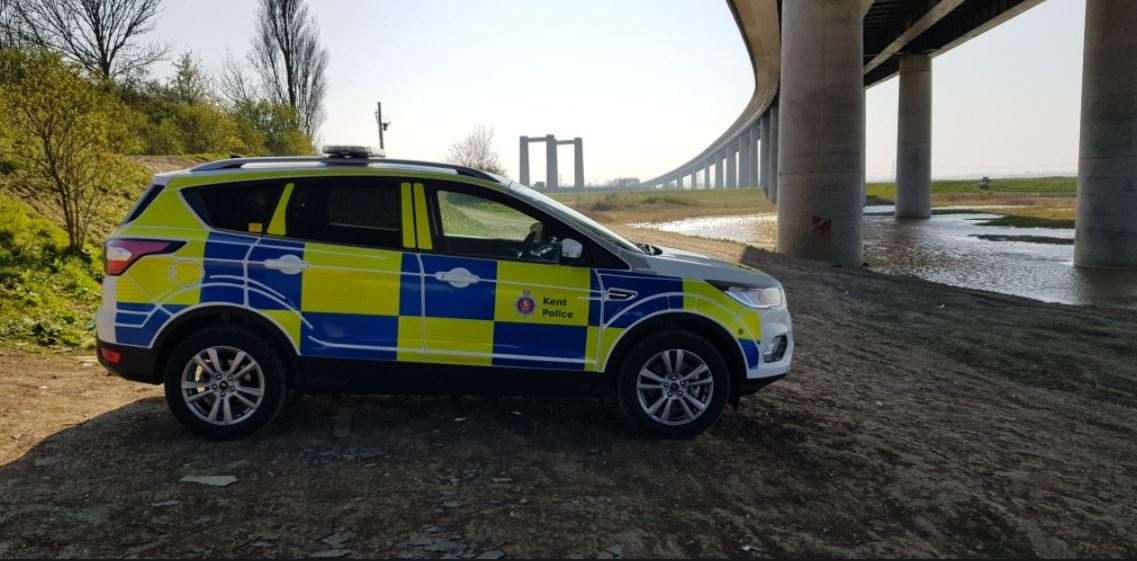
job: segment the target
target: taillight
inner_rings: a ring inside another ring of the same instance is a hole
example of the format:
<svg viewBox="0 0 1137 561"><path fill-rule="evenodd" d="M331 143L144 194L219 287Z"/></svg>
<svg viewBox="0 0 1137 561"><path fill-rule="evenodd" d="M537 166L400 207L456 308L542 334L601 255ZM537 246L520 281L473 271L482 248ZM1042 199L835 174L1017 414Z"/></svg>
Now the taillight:
<svg viewBox="0 0 1137 561"><path fill-rule="evenodd" d="M115 238L108 241L105 246L105 271L107 275L116 276L122 274L135 262L142 257L148 255L169 253L175 251L182 246L185 242L177 241L134 239Z"/></svg>

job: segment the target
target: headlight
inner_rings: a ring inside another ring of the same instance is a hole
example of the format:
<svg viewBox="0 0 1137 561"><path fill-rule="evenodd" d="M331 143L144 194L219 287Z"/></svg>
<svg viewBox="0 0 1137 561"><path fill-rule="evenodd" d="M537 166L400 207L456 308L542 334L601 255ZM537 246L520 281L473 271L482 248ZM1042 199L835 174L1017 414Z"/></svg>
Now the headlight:
<svg viewBox="0 0 1137 561"><path fill-rule="evenodd" d="M762 288L747 288L732 286L725 289L726 294L745 305L754 308L773 308L784 307L786 303L784 292L781 287Z"/></svg>

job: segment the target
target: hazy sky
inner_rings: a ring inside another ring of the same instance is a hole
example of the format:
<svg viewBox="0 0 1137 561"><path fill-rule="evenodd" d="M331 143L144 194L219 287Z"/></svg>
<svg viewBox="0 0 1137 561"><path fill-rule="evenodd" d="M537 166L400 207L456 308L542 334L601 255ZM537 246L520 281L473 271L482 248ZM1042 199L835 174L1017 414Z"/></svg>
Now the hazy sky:
<svg viewBox="0 0 1137 561"><path fill-rule="evenodd" d="M373 109L380 99L392 123L386 139L389 156L442 160L449 146L477 124L493 126L502 160L512 176L517 174L519 136L552 133L564 138L583 136L586 180L599 183L618 176L650 177L668 170L704 148L736 118L754 88L742 40L725 2L714 0L543 0L321 0L310 3L330 55L327 116L320 134L326 143L378 144ZM937 176L1069 172L1076 169L1084 0L1049 0L967 44L934 59L933 174ZM153 37L179 52L190 48L212 70L219 68L228 51L241 58L248 50L256 8L254 0L167 0ZM871 179L894 174L897 86L895 78L868 90L867 174ZM531 146L533 178L544 178L544 146ZM562 182L572 183L571 145L560 150ZM159 77L169 73L166 63L153 71Z"/></svg>

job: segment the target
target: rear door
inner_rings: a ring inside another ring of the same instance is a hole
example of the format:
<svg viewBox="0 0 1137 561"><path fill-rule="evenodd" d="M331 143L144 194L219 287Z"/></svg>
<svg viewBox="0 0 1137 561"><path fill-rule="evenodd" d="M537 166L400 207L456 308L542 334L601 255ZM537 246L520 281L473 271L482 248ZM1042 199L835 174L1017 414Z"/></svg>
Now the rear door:
<svg viewBox="0 0 1137 561"><path fill-rule="evenodd" d="M422 343L420 273L416 255L403 251L414 246L413 222L411 218L410 184L387 178L368 176L321 176L297 179L287 202L285 238L303 243L302 260L276 264L300 272L299 288L302 317L300 329L300 349L305 356L383 360L405 359L419 351Z"/></svg>
<svg viewBox="0 0 1137 561"><path fill-rule="evenodd" d="M598 297L585 256L572 259L562 258L560 242L566 237L581 238L553 219L504 194L482 188L441 182L415 185L427 203L429 230L419 237L430 236L431 250L422 252L424 288L424 348L430 359L437 362L535 368L579 370L591 366L587 356L590 327L598 322Z"/></svg>

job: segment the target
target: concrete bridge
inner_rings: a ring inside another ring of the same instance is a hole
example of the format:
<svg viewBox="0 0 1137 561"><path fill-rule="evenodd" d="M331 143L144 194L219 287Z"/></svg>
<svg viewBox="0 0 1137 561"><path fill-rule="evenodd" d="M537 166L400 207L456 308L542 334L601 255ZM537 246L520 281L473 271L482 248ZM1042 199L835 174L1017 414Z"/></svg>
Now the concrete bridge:
<svg viewBox="0 0 1137 561"><path fill-rule="evenodd" d="M864 88L899 74L896 215L898 219L929 218L931 209L931 59L1039 4L1038 0L727 0L748 50L755 78L754 95L733 124L700 153L668 172L643 183L644 188L731 188L760 185L778 208L778 251L850 266L861 265L865 135ZM1075 261L1082 266L1137 267L1137 57L1137 0L1087 0Z"/></svg>

